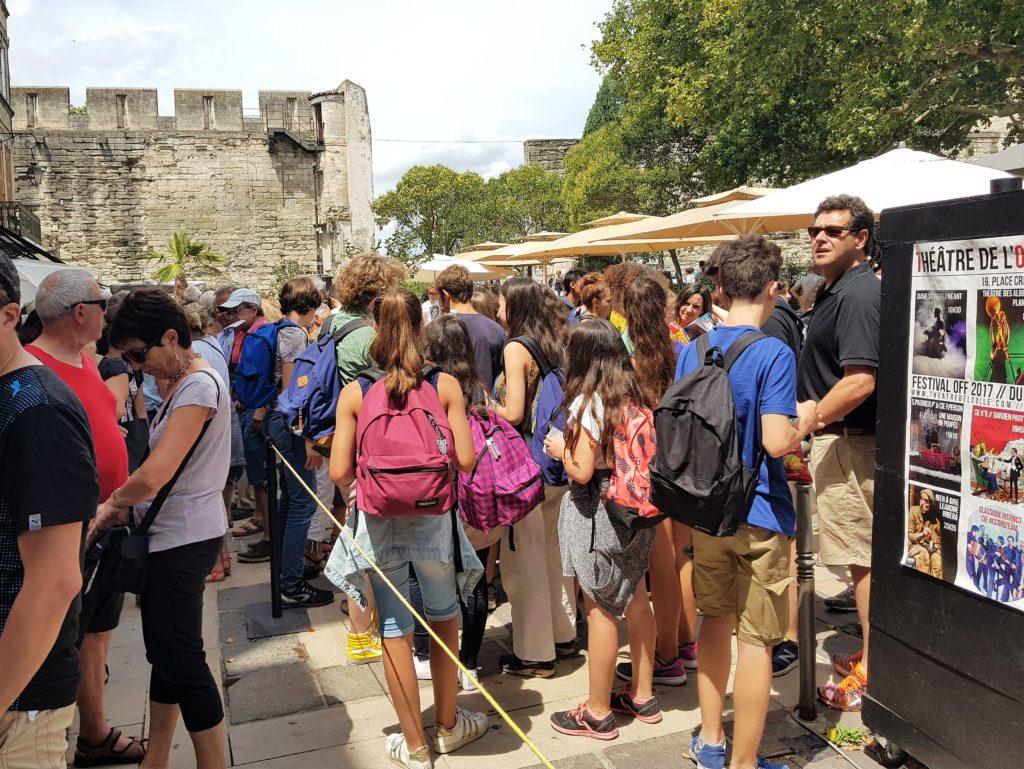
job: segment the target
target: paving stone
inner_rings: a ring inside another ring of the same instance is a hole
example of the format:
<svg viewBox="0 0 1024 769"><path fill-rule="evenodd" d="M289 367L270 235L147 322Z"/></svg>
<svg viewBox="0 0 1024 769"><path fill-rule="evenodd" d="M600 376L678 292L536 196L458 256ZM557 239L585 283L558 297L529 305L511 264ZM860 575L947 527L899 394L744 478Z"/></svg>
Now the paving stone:
<svg viewBox="0 0 1024 769"><path fill-rule="evenodd" d="M269 582L237 587L224 588L217 592L218 610L222 612L244 609L248 604L269 601L270 593Z"/></svg>
<svg viewBox="0 0 1024 769"><path fill-rule="evenodd" d="M320 687L327 705L336 705L385 694L385 685L383 681L383 669L375 670L373 665L350 666L345 664L317 670L314 676Z"/></svg>
<svg viewBox="0 0 1024 769"><path fill-rule="evenodd" d="M225 672L228 679L237 679L262 669L304 661L308 657L299 636L292 634L280 636L270 637L225 646L223 650L223 660Z"/></svg>
<svg viewBox="0 0 1024 769"><path fill-rule="evenodd" d="M218 613L219 627L219 636L220 642L225 649L234 644L242 643L247 641L244 610L240 608L236 610L226 611Z"/></svg>
<svg viewBox="0 0 1024 769"><path fill-rule="evenodd" d="M322 573L314 579L309 581L311 585L319 589L328 590L336 594L341 594L342 591L327 578Z"/></svg>
<svg viewBox="0 0 1024 769"><path fill-rule="evenodd" d="M293 664L267 668L246 675L228 687L227 694L231 724L237 724L322 708L322 698L311 674L301 662Z"/></svg>
<svg viewBox="0 0 1024 769"><path fill-rule="evenodd" d="M249 603L243 610L245 619L246 637L250 640L307 631L310 627L310 621L306 609L294 609L283 610L281 618L273 619L271 605L269 601Z"/></svg>

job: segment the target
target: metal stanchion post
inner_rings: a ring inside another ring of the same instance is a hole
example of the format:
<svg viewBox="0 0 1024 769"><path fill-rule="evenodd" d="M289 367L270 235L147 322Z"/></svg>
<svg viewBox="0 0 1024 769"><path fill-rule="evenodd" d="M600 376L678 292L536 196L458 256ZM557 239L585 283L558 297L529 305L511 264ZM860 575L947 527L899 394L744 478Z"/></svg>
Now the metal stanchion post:
<svg viewBox="0 0 1024 769"><path fill-rule="evenodd" d="M814 570L815 560L813 541L811 498L811 487L806 484L797 484L796 504L797 518L797 552L796 559L798 607L799 691L798 717L804 721L814 721L817 717L815 664L816 656L815 616L814 612L815 592Z"/></svg>
<svg viewBox="0 0 1024 769"><path fill-rule="evenodd" d="M282 527L278 518L278 499L277 495L278 475L278 468L271 441L267 438L266 445L266 475L268 502L268 519L267 524L269 535L270 548L271 590L271 600L272 618L279 619L282 615L281 592L280 586L282 535Z"/></svg>

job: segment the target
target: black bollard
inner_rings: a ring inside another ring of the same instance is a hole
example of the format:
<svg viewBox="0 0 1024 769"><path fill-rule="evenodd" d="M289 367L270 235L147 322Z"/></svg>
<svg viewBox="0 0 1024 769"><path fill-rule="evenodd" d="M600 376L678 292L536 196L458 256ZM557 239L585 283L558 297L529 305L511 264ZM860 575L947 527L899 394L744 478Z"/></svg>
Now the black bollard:
<svg viewBox="0 0 1024 769"><path fill-rule="evenodd" d="M277 494L278 478L278 467L272 443L268 438L266 442L266 474L268 505L268 525L270 547L271 593L271 601L272 617L278 620L282 615L280 582L282 551L282 542L283 528L278 519L278 498Z"/></svg>
<svg viewBox="0 0 1024 769"><path fill-rule="evenodd" d="M813 721L817 718L815 665L816 659L815 615L814 610L815 596L813 531L810 486L806 484L796 484L797 533L797 552L796 559L798 607L799 683L798 717L804 721Z"/></svg>

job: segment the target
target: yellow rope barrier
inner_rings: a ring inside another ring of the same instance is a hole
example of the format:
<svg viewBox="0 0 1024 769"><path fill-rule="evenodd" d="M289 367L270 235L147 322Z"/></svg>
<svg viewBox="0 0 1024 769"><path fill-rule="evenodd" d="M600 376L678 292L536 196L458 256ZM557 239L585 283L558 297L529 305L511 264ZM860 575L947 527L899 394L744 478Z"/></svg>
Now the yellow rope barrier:
<svg viewBox="0 0 1024 769"><path fill-rule="evenodd" d="M555 769L536 745L511 718L490 693L479 681L474 674L463 665L456 654L448 647L425 620L393 584L367 553L360 546L342 523L336 519L332 512L306 483L290 463L286 460L277 447L272 445L273 450L283 464L324 512L340 529L342 533L358 551L401 602L414 616L427 631L433 640L480 691L488 702L501 717L523 741L526 745L538 758L547 769Z"/></svg>

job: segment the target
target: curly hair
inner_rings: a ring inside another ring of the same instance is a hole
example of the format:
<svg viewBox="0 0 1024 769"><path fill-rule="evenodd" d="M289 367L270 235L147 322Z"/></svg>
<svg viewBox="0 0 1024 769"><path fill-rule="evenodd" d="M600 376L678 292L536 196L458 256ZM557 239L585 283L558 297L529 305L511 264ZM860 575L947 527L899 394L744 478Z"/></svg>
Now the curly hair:
<svg viewBox="0 0 1024 769"><path fill-rule="evenodd" d="M625 262L611 265L604 270L603 277L611 292L612 306L615 311L624 315L624 300L626 287L651 271L649 267L633 262Z"/></svg>
<svg viewBox="0 0 1024 769"><path fill-rule="evenodd" d="M675 370L675 358L667 325L665 321L665 310L668 300L668 294L661 283L653 277L644 277L627 285L624 302L629 337L634 347L633 362L643 394L644 405L652 409L658 405L674 378Z"/></svg>
<svg viewBox="0 0 1024 769"><path fill-rule="evenodd" d="M397 287L406 276L406 269L399 261L368 252L354 257L344 266L339 269L333 285L334 292L343 309L351 311L365 311L383 291Z"/></svg>

